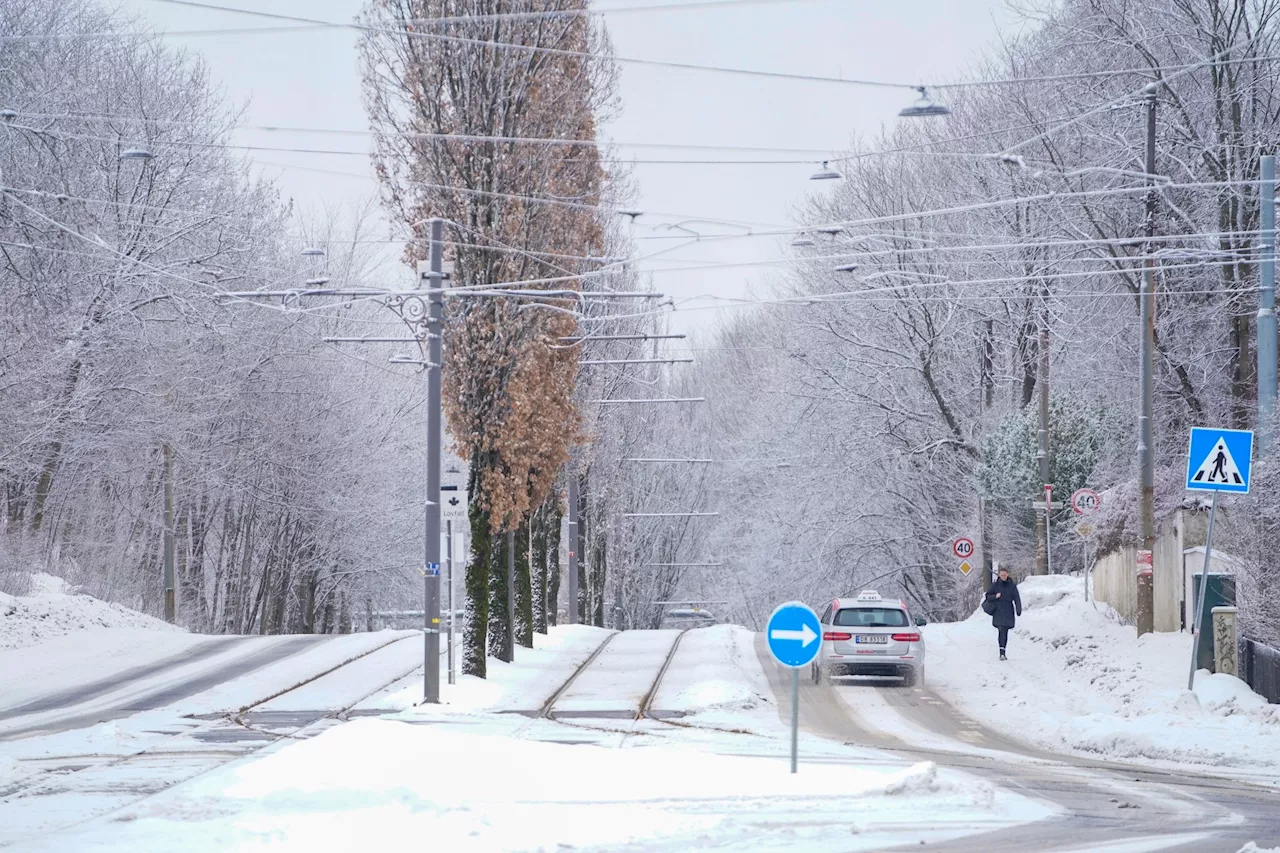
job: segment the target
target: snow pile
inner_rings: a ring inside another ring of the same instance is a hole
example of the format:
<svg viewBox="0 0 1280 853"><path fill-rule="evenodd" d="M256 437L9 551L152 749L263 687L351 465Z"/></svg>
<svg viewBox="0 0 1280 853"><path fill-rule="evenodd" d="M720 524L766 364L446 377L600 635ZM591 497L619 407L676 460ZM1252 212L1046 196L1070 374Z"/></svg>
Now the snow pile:
<svg viewBox="0 0 1280 853"><path fill-rule="evenodd" d="M40 772L8 756L0 754L0 797L6 796L10 791L15 790Z"/></svg>
<svg viewBox="0 0 1280 853"><path fill-rule="evenodd" d="M0 593L0 650L29 647L53 638L89 628L140 628L169 631L181 630L162 621L113 603L104 602L86 595L68 595L66 583L49 575L35 574L32 579L32 595L18 597Z"/></svg>
<svg viewBox="0 0 1280 853"><path fill-rule="evenodd" d="M1025 613L1011 633L1008 662L998 662L995 630L981 610L965 622L927 626L930 684L966 714L1005 734L1048 748L1121 760L1191 763L1227 768L1272 770L1280 765L1280 706L1270 706L1235 677L1199 672L1194 693L1179 687L1186 682L1192 638L1186 634L1151 634L1138 639L1134 627L1123 625L1108 606L1084 601L1083 582L1076 577L1032 577L1019 584Z"/></svg>
<svg viewBox="0 0 1280 853"><path fill-rule="evenodd" d="M94 851L166 850L180 838L183 851L369 849L430 838L430 848L458 853L501 850L694 850L713 845L720 850L880 849L928 834L922 823L953 821L960 825L1044 816L1044 809L1018 796L994 797L990 786L977 780L947 781L931 763L892 772L865 769L856 763L807 765L795 776L778 759L698 753L680 745L622 749L527 740L459 731L447 725L419 725L364 718L252 761L224 768L102 822L38 842L32 849L78 849L91 838Z"/></svg>

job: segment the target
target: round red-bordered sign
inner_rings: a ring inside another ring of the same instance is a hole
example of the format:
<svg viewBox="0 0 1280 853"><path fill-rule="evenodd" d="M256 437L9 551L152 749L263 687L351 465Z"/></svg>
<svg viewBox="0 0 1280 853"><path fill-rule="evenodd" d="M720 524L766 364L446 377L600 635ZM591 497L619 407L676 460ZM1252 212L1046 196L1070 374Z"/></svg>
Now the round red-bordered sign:
<svg viewBox="0 0 1280 853"><path fill-rule="evenodd" d="M1101 496L1094 490L1086 488L1077 489L1072 495L1070 503L1073 510L1077 515L1091 515L1101 507Z"/></svg>
<svg viewBox="0 0 1280 853"><path fill-rule="evenodd" d="M957 558L966 559L972 556L974 552L974 543L969 537L957 537L953 543L953 553Z"/></svg>

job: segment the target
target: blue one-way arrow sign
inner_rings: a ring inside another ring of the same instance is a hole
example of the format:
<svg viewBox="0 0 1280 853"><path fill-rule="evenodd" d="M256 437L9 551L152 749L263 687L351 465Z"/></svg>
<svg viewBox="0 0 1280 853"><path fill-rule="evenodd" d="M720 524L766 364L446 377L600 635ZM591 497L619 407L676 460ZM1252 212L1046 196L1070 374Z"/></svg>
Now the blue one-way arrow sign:
<svg viewBox="0 0 1280 853"><path fill-rule="evenodd" d="M778 663L786 667L798 668L806 666L812 662L820 650L821 630L817 614L802 602L789 602L779 606L772 614L766 626L766 638L770 652Z"/></svg>
<svg viewBox="0 0 1280 853"><path fill-rule="evenodd" d="M1249 492L1253 431L1194 427L1190 435L1185 489L1192 490L1243 493Z"/></svg>

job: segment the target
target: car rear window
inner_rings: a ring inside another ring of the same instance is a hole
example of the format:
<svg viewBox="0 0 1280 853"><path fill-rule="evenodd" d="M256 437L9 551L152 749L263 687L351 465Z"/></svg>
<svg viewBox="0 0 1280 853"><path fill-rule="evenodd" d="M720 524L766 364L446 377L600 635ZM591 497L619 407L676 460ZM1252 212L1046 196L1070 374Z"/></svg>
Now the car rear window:
<svg viewBox="0 0 1280 853"><path fill-rule="evenodd" d="M844 608L836 613L833 625L847 627L904 627L908 626L907 614L903 611L895 608L873 607Z"/></svg>

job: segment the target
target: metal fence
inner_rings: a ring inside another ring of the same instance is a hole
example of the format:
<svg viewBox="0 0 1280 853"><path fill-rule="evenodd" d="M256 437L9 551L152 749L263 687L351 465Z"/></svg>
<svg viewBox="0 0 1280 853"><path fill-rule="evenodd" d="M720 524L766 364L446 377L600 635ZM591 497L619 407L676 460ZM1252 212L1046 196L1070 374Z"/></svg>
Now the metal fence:
<svg viewBox="0 0 1280 853"><path fill-rule="evenodd" d="M1280 650L1262 643L1245 638L1241 642L1241 653L1240 668L1243 679L1253 691L1263 696L1271 703L1280 703Z"/></svg>

